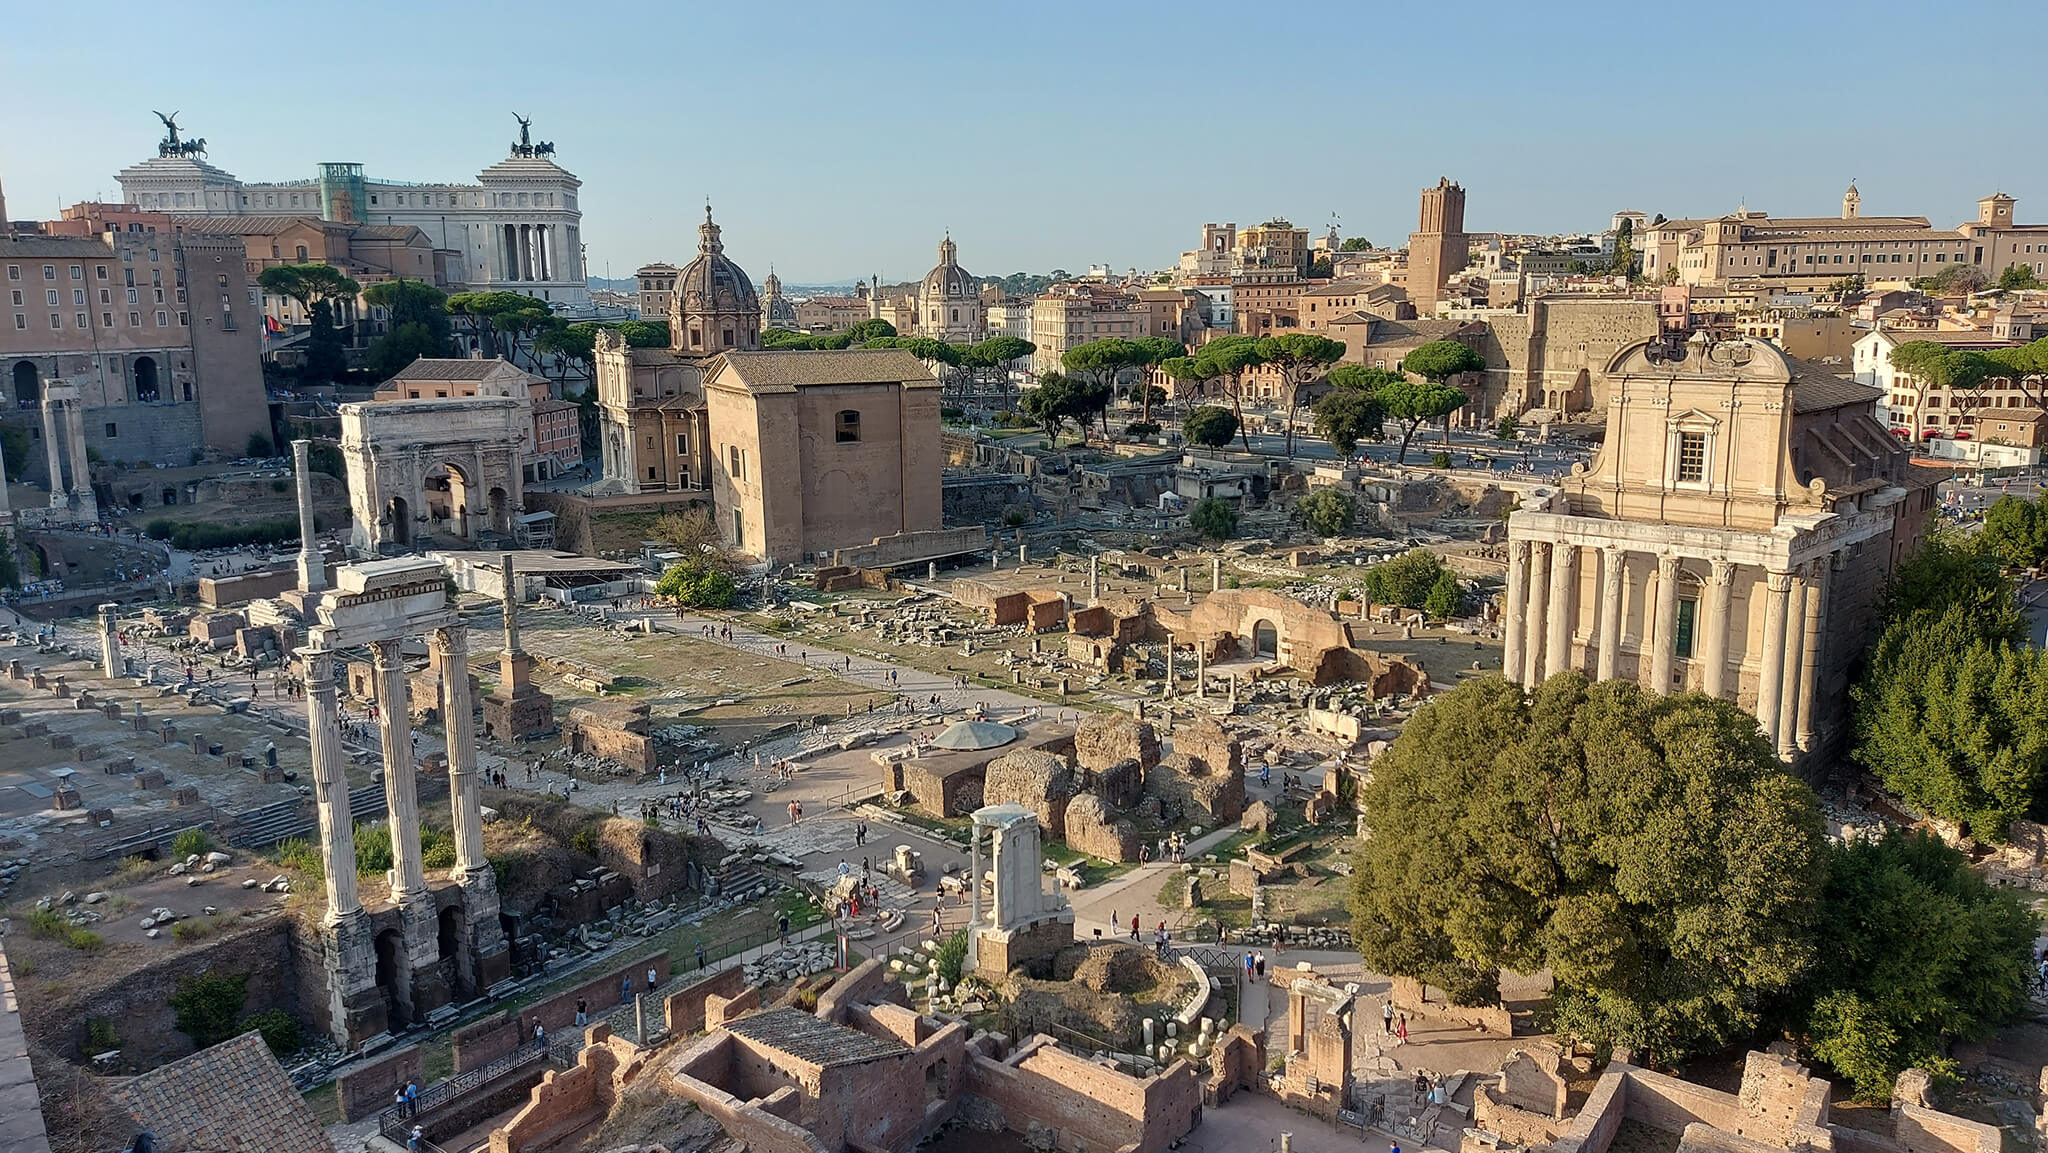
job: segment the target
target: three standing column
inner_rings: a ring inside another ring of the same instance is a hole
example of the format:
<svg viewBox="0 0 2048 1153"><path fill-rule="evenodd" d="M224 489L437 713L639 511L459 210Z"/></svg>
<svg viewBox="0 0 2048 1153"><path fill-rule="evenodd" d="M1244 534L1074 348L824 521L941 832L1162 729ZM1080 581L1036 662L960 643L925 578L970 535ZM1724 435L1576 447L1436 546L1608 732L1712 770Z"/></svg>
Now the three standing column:
<svg viewBox="0 0 2048 1153"><path fill-rule="evenodd" d="M334 654L323 649L308 649L303 652L310 754L321 837L321 851L327 902L326 923L330 925L362 911L358 891L353 829L340 728L341 720L333 669Z"/></svg>
<svg viewBox="0 0 2048 1153"><path fill-rule="evenodd" d="M456 625L438 629L431 634L430 643L440 687L440 701L448 760L452 829L456 857L451 877L459 882L479 870L487 869L482 842L479 781L477 775L472 695L468 675L467 626Z"/></svg>
<svg viewBox="0 0 2048 1153"><path fill-rule="evenodd" d="M411 741L409 688L399 639L371 641L379 711L379 725L385 771L384 782L391 831L392 871L392 898L395 904L406 906L425 901L428 895L424 879L420 844L415 761Z"/></svg>

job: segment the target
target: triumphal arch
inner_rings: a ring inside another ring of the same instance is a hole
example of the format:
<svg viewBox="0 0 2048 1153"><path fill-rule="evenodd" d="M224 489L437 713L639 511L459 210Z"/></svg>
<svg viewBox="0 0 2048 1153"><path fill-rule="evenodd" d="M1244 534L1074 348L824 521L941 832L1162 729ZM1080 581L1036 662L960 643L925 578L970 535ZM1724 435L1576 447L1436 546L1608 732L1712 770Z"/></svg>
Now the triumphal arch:
<svg viewBox="0 0 2048 1153"><path fill-rule="evenodd" d="M481 544L488 533L509 541L523 504L521 462L532 446L531 403L522 397L477 397L455 399L391 400L341 405L342 448L353 517L351 548L355 556L374 556L409 551L435 540Z"/></svg>

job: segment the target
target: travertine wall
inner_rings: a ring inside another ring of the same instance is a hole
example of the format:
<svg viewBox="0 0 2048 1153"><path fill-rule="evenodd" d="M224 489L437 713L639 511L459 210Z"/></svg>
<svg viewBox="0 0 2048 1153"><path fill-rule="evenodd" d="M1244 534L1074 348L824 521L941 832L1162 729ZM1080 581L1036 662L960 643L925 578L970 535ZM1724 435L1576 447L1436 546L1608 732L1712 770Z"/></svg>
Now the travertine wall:
<svg viewBox="0 0 2048 1153"><path fill-rule="evenodd" d="M1093 713L1083 719L1074 736L1076 758L1080 767L1100 773L1128 759L1138 761L1141 774L1158 762L1160 754L1159 740L1152 725L1121 713Z"/></svg>
<svg viewBox="0 0 2048 1153"><path fill-rule="evenodd" d="M1178 1060L1157 1076L1141 1080L1057 1048L1049 1037L1040 1036L1026 1043L1005 1062L976 1055L968 1058L965 1091L992 1103L1001 1113L1008 1129L1024 1132L1034 1125L1060 1133L1061 1149L1117 1150L1132 1153L1160 1153L1196 1125L1202 1105L1202 1090L1191 1065Z"/></svg>
<svg viewBox="0 0 2048 1153"><path fill-rule="evenodd" d="M1067 808L1065 822L1065 841L1074 851L1116 862L1136 860L1139 839L1131 822L1114 816L1099 796L1088 794L1075 799Z"/></svg>

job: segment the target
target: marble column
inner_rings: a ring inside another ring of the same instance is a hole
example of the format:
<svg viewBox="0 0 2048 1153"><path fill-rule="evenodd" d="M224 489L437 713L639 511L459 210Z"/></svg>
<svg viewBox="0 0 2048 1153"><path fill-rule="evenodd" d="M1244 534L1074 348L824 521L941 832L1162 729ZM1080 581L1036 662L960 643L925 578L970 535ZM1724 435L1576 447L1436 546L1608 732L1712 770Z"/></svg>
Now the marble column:
<svg viewBox="0 0 2048 1153"><path fill-rule="evenodd" d="M1617 676L1627 590L1626 585L1626 550L1615 544L1602 548L1601 610L1596 675L1599 680L1611 680Z"/></svg>
<svg viewBox="0 0 2048 1153"><path fill-rule="evenodd" d="M1503 671L1510 678L1518 677L1523 662L1526 628L1525 616L1530 547L1530 542L1525 540L1510 540L1508 547L1509 556L1506 588L1500 603L1504 629Z"/></svg>
<svg viewBox="0 0 2048 1153"><path fill-rule="evenodd" d="M1220 557L1212 557L1211 566L1211 592L1217 591L1222 588L1221 562Z"/></svg>
<svg viewBox="0 0 2048 1153"><path fill-rule="evenodd" d="M979 937L982 924L981 892L982 888L981 844L981 829L979 821L970 820L970 869L967 881L969 889L970 918L967 928L968 937L966 955L962 968L963 975L978 970Z"/></svg>
<svg viewBox="0 0 2048 1153"><path fill-rule="evenodd" d="M1666 553L1658 556L1657 582L1654 625L1650 632L1653 645L1649 688L1658 695L1668 695L1670 691L1676 639L1676 595L1678 556Z"/></svg>
<svg viewBox="0 0 2048 1153"><path fill-rule="evenodd" d="M384 780L393 859L392 900L402 906L424 901L427 895L421 859L415 761L411 742L409 687L399 639L371 642L384 767Z"/></svg>
<svg viewBox="0 0 2048 1153"><path fill-rule="evenodd" d="M1175 691L1174 646L1174 634L1168 630L1165 634L1164 659L1164 696L1169 698L1173 696Z"/></svg>
<svg viewBox="0 0 2048 1153"><path fill-rule="evenodd" d="M1197 698L1206 698L1206 648L1198 639L1194 645L1197 668L1195 694Z"/></svg>
<svg viewBox="0 0 2048 1153"><path fill-rule="evenodd" d="M1521 679L1525 686L1534 689L1541 681L1542 659L1547 619L1547 604L1552 547L1550 542L1532 542L1531 564L1528 585L1528 598Z"/></svg>
<svg viewBox="0 0 2048 1153"><path fill-rule="evenodd" d="M1796 717L1796 745L1801 750L1810 750L1813 745L1813 718L1815 697L1819 688L1822 639L1821 635L1833 567L1833 559L1831 555L1814 561L1809 576L1809 585L1806 597L1799 700Z"/></svg>
<svg viewBox="0 0 2048 1153"><path fill-rule="evenodd" d="M66 502L65 497L68 487L65 483L62 468L62 448L60 444L56 408L58 402L45 395L41 403L41 409L45 449L49 478L50 503L52 507L62 507Z"/></svg>
<svg viewBox="0 0 2048 1153"><path fill-rule="evenodd" d="M72 467L72 491L82 504L93 501L91 482L84 426L82 398L74 390L72 398L65 402L64 409ZM167 391L170 386L167 381L165 387Z"/></svg>
<svg viewBox="0 0 2048 1153"><path fill-rule="evenodd" d="M326 587L324 562L315 539L317 530L310 471L310 440L296 438L292 443L297 495L297 507L301 544L297 557L299 590L305 592L321 591Z"/></svg>
<svg viewBox="0 0 2048 1153"><path fill-rule="evenodd" d="M1726 697L1728 641L1731 625L1734 564L1727 559L1712 559L1704 623L1698 631L1702 631L1704 668L1703 689L1706 695L1717 698Z"/></svg>
<svg viewBox="0 0 2048 1153"><path fill-rule="evenodd" d="M1572 668L1572 640L1576 622L1579 546L1567 543L1553 544L1549 576L1550 580L1549 610L1545 651L1544 674L1546 678Z"/></svg>
<svg viewBox="0 0 2048 1153"><path fill-rule="evenodd" d="M113 603L98 605L98 621L103 673L110 680L124 675L119 644L116 617L119 606Z"/></svg>
<svg viewBox="0 0 2048 1153"><path fill-rule="evenodd" d="M440 702L447 751L453 837L456 855L452 878L459 881L479 870L487 869L483 850L472 695L469 683L467 626L457 625L435 630L429 641L440 682Z"/></svg>
<svg viewBox="0 0 2048 1153"><path fill-rule="evenodd" d="M1755 712L1767 740L1775 749L1781 704L1787 631L1788 598L1793 584L1790 572L1770 571L1766 575L1767 597L1762 647L1759 653L1759 686Z"/></svg>
<svg viewBox="0 0 2048 1153"><path fill-rule="evenodd" d="M1794 571L1787 607L1786 635L1782 658L1783 667L1781 683L1778 722L1776 729L1776 747L1781 759L1791 760L1797 753L1797 716L1802 687L1801 673L1804 654L1804 630L1812 592L1806 570L1803 566Z"/></svg>
<svg viewBox="0 0 2048 1153"><path fill-rule="evenodd" d="M1101 593L1100 570L1100 557L1091 555L1089 559L1089 604L1091 608L1099 601Z"/></svg>
<svg viewBox="0 0 2048 1153"><path fill-rule="evenodd" d="M331 925L363 911L358 893L352 818L349 801L334 672L334 654L321 648L303 651L311 766L318 812L327 904L325 923Z"/></svg>

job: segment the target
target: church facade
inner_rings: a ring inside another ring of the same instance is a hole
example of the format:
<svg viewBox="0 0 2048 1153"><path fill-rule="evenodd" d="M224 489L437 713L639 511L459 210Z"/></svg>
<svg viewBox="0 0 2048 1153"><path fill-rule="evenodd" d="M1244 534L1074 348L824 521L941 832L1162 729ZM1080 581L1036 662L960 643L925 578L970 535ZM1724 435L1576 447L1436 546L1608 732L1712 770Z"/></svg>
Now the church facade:
<svg viewBox="0 0 2048 1153"><path fill-rule="evenodd" d="M915 298L912 328L897 325L900 332L962 344L978 342L987 335L986 316L975 279L958 265L956 245L948 235L939 245L937 264L920 282Z"/></svg>
<svg viewBox="0 0 2048 1153"><path fill-rule="evenodd" d="M1733 701L1754 714L1781 758L1790 761L1840 738L1851 666L1874 635L1878 603L1893 566L1918 542L1933 505L1932 478L1915 477L1907 451L1874 416L1879 392L1798 362L1763 341L1713 341L1699 333L1681 345L1650 339L1621 350L1607 370L1613 383L1603 447L1558 486L1535 489L1509 517L1505 671L1530 688L1564 670L1600 679L1626 678L1658 693L1692 690Z"/></svg>

